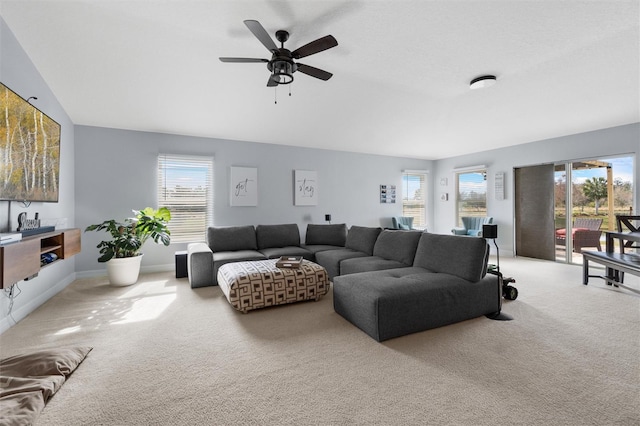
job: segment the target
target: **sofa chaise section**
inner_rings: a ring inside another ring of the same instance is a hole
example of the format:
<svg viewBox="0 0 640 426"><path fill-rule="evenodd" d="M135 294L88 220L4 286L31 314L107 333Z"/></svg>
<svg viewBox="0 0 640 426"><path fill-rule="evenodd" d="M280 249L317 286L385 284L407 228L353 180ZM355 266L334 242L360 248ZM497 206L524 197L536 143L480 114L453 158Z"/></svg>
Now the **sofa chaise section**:
<svg viewBox="0 0 640 426"><path fill-rule="evenodd" d="M501 287L498 276L486 274L489 248L484 239L459 236L422 233L412 267L357 273L334 277L334 310L376 340L381 341L501 311Z"/></svg>

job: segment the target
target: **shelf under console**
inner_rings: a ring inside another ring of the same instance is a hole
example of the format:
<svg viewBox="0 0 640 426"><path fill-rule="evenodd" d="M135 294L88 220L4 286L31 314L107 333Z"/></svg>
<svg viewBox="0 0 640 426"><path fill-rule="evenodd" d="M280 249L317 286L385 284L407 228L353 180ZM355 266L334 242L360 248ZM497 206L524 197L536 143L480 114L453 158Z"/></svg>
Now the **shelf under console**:
<svg viewBox="0 0 640 426"><path fill-rule="evenodd" d="M21 241L0 245L0 288L7 288L20 281L36 276L42 268L61 260L69 258L81 251L81 233L79 228L73 228L41 233L36 235L24 237ZM56 260L41 266L41 255L50 253L56 256L50 256Z"/></svg>

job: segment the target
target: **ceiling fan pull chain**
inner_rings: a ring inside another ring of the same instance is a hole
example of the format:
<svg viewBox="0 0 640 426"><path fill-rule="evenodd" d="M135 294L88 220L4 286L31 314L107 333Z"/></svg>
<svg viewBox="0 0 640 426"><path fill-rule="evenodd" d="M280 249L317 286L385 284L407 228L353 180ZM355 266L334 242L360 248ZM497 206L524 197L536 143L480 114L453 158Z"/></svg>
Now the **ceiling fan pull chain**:
<svg viewBox="0 0 640 426"><path fill-rule="evenodd" d="M274 104L277 104L277 87L278 86L274 87Z"/></svg>
<svg viewBox="0 0 640 426"><path fill-rule="evenodd" d="M291 85L289 85L289 96L291 96Z"/></svg>

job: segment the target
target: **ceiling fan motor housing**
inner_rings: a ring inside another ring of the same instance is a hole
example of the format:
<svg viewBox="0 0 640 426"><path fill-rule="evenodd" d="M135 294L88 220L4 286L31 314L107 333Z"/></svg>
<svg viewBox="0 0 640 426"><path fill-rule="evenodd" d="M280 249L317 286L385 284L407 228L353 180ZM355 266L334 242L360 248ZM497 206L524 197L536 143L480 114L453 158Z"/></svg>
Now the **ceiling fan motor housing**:
<svg viewBox="0 0 640 426"><path fill-rule="evenodd" d="M280 84L290 84L294 79L293 74L297 69L297 64L293 61L291 53L288 49L281 48L274 52L272 58L268 63L267 67L272 73L272 77Z"/></svg>

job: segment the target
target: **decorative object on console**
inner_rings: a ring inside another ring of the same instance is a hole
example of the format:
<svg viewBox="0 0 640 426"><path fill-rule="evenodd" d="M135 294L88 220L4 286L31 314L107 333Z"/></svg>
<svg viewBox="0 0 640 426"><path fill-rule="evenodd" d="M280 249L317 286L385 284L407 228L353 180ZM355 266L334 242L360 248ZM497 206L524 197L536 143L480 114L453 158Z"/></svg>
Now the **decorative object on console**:
<svg viewBox="0 0 640 426"><path fill-rule="evenodd" d="M325 214L325 221L329 223L330 225L331 223L332 218L331 214Z"/></svg>
<svg viewBox="0 0 640 426"><path fill-rule="evenodd" d="M257 168L247 167L238 167L232 166L230 172L230 206L258 206L258 185Z"/></svg>
<svg viewBox="0 0 640 426"><path fill-rule="evenodd" d="M157 210L148 207L140 211L134 210L135 218L128 218L123 222L118 222L112 219L101 223L88 226L84 231L107 231L112 239L100 242L97 246L101 255L97 261L107 263L107 273L111 284L121 286L134 284L138 278L142 256L141 248L148 239L152 239L156 243L161 243L168 247L170 240L170 232L168 228L168 223L171 218L170 212L165 206Z"/></svg>
<svg viewBox="0 0 640 426"><path fill-rule="evenodd" d="M318 204L318 191L317 171L295 170L294 173L294 204L297 206L314 206Z"/></svg>
<svg viewBox="0 0 640 426"><path fill-rule="evenodd" d="M39 213L35 213L35 219L27 219L27 212L23 212L18 215L18 226L17 231L21 233L23 237L49 232L55 231L55 226L47 226L41 227L40 224Z"/></svg>

